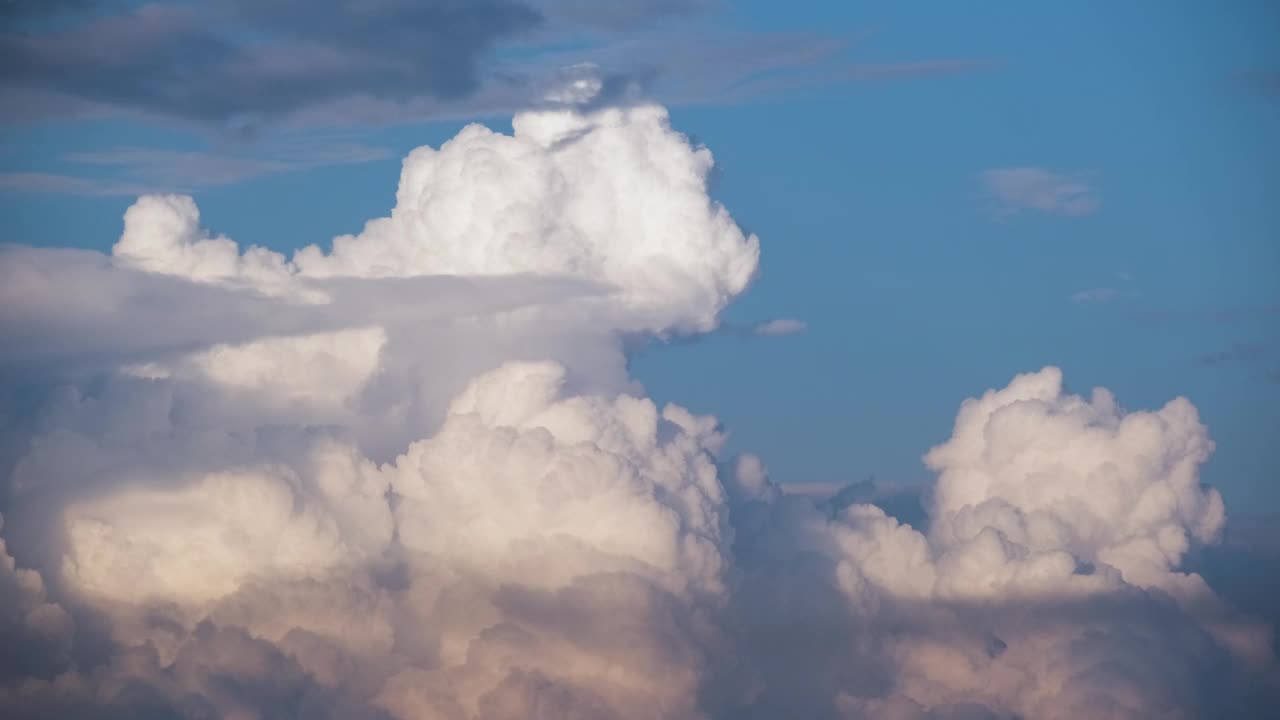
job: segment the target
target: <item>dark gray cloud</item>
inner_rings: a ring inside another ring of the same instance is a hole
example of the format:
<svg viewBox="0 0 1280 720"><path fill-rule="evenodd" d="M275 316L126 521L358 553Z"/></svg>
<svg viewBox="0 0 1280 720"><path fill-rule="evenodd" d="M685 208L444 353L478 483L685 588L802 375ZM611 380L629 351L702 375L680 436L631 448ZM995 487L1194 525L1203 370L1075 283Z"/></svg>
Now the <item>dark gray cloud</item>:
<svg viewBox="0 0 1280 720"><path fill-rule="evenodd" d="M263 176L378 158L380 149L317 136L317 128L362 128L445 119L469 119L564 103L588 110L658 99L669 104L723 103L847 82L971 71L989 64L954 58L868 64L849 60L850 39L816 33L740 31L720 23L722 4L714 0L232 0L223 3L66 0L52 3L9 2L0 35L0 126L119 115L194 131L207 147L198 150L138 147L101 148L49 160L47 165L0 171L0 191L105 196L197 190ZM589 74L591 94L579 97L571 88ZM306 135L305 143L281 141Z"/></svg>
<svg viewBox="0 0 1280 720"><path fill-rule="evenodd" d="M627 101L637 92L673 102L721 102L822 83L963 71L982 66L972 60L948 59L867 65L838 60L848 40L801 33L733 33L713 21L711 0L664 0L589 2L585 0L315 0L236 0L209 4L172 0L146 4L64 4L61 22L15 24L0 33L0 121L12 123L78 115L127 112L249 135L270 124L349 125L503 113L541 102L564 68L586 61L600 66L604 85L593 101L610 104Z"/></svg>
<svg viewBox="0 0 1280 720"><path fill-rule="evenodd" d="M550 18L561 21L609 30L627 30L650 26L666 18L687 18L712 9L719 4L718 0L550 0L541 0L539 7Z"/></svg>
<svg viewBox="0 0 1280 720"><path fill-rule="evenodd" d="M283 116L300 109L355 95L376 98L409 93L453 100L470 94L479 85L478 64L497 42L530 31L542 22L543 16L533 8L505 0L390 0L364 3L237 0L209 5L175 2L144 5L113 14L88 16L65 27L40 31L9 31L0 36L0 55L5 93L45 93L73 100L87 107L118 108L203 122L244 123ZM5 103L8 116L34 113L31 107L14 108L12 100Z"/></svg>

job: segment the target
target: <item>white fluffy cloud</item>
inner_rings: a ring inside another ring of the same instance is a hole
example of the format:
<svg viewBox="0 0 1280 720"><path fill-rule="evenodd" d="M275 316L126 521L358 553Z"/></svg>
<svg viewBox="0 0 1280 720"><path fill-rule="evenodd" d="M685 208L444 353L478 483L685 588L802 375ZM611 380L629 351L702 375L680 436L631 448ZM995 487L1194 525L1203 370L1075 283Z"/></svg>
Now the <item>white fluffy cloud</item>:
<svg viewBox="0 0 1280 720"><path fill-rule="evenodd" d="M1197 479L1213 446L1191 403L1178 398L1157 411L1126 412L1102 389L1087 399L1064 392L1060 371L1048 367L962 404L952 437L924 457L938 478L920 528L846 492L827 500L780 492L757 457L726 458L716 419L652 403L627 375L622 335L707 332L755 273L759 248L706 193L711 156L671 130L660 107L555 111L520 114L509 137L472 125L439 149L419 148L406 159L394 211L357 234L286 256L205 231L190 197L141 197L111 254L10 248L0 255L3 334L24 346L0 354L7 376L0 461L6 480L0 560L0 637L25 652L0 666L0 708L6 716L522 718L927 717L1194 717L1213 704L1239 715L1274 690L1275 662L1256 625L1235 613L1181 564L1192 547L1215 540L1226 520L1220 496ZM795 332L802 324L776 320L758 332ZM82 290L70 298L47 287L71 282Z"/></svg>
<svg viewBox="0 0 1280 720"><path fill-rule="evenodd" d="M944 546L964 545L990 529L1034 553L1065 552L1082 563L1104 563L1119 570L1130 584L1159 585L1180 562L1192 542L1210 542L1220 533L1226 517L1218 491L1199 486L1198 469L1214 448L1191 403L1179 397L1155 412L1123 413L1110 393L1099 388L1089 400L1063 393L1061 371L1050 367L1038 373L1019 376L1008 387L963 404L952 439L930 451L925 462L940 475L934 491L934 536Z"/></svg>
<svg viewBox="0 0 1280 720"><path fill-rule="evenodd" d="M334 238L331 253L313 245L297 250L292 260L258 246L241 253L233 240L203 231L195 203L186 196L143 196L125 215L125 232L113 249L113 256L137 268L196 280L244 283L264 292L280 292L306 278L352 277L373 278L436 275L478 277L529 274L580 279L608 287L625 311L614 322L642 330L710 330L719 311L750 282L758 262L758 240L744 235L725 209L706 194L706 182L713 163L709 150L690 146L686 138L669 127L666 110L652 105L626 109L607 109L587 115L571 110L525 113L514 118L514 136L498 134L481 125L470 125L438 149L422 146L405 159L392 216L370 221L359 235Z"/></svg>

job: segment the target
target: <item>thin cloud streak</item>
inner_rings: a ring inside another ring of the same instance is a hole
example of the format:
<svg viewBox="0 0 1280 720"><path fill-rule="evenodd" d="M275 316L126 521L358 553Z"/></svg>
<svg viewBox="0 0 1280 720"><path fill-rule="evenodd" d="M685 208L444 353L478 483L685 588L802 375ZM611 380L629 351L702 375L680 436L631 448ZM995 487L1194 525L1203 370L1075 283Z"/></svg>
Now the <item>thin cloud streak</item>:
<svg viewBox="0 0 1280 720"><path fill-rule="evenodd" d="M1099 287L1082 290L1073 294L1070 298L1073 303L1080 304L1102 304L1110 302L1118 298L1121 292L1118 289L1110 287Z"/></svg>
<svg viewBox="0 0 1280 720"><path fill-rule="evenodd" d="M355 143L321 143L315 139L305 143L261 148L258 155L198 150L165 150L140 147L118 147L99 151L70 153L61 158L66 162L102 168L102 176L23 172L0 173L0 191L98 196L131 196L161 192L190 192L198 189L227 185L265 176L300 172L321 167L367 163L389 158L392 153L386 148Z"/></svg>
<svg viewBox="0 0 1280 720"><path fill-rule="evenodd" d="M0 174L0 192L43 193L88 196L136 196L165 189L158 186L149 186L126 181L38 172L10 172Z"/></svg>
<svg viewBox="0 0 1280 720"><path fill-rule="evenodd" d="M808 329L808 324L804 321L792 318L780 318L761 323L752 328L752 332L756 335L767 336L780 336L796 334L804 332Z"/></svg>
<svg viewBox="0 0 1280 720"><path fill-rule="evenodd" d="M1101 202L1100 196L1089 175L1084 173L1064 174L1037 167L1012 167L983 171L979 176L979 181L987 198L992 204L992 212L999 219L1005 219L1026 211L1033 211L1045 214L1072 217L1092 215L1099 209Z"/></svg>

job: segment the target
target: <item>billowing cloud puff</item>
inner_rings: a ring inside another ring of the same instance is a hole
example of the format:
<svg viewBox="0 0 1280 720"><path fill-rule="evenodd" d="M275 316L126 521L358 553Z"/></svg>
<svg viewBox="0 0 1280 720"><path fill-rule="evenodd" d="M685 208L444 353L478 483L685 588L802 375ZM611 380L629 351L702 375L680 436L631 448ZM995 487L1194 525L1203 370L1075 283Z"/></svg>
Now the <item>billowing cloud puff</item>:
<svg viewBox="0 0 1280 720"><path fill-rule="evenodd" d="M1276 664L1264 627L1230 608L1182 564L1194 547L1215 541L1226 523L1221 496L1198 481L1212 444L1191 403L1178 398L1157 411L1126 412L1102 389L1087 399L1065 392L1060 371L1048 367L962 404L952 436L924 457L936 476L925 521L892 514L856 487L828 498L784 493L754 456L724 457L724 435L714 418L654 404L627 375L623 337L709 332L756 271L758 247L706 193L711 156L671 130L660 107L552 111L517 115L512 137L471 125L439 149L420 148L406 159L394 210L359 233L286 256L205 231L190 197L141 197L111 254L7 247L0 255L0 370L4 370L0 569L0 641L24 650L0 663L0 713L6 717L724 718L1175 717L1248 714L1276 696ZM776 320L756 333L795 332L802 323Z"/></svg>
<svg viewBox="0 0 1280 720"><path fill-rule="evenodd" d="M1079 563L1104 563L1121 571L1128 582L1145 586L1160 585L1171 569L1177 566L1193 541L1205 543L1219 535L1226 517L1218 491L1199 486L1198 466L1209 458L1213 445L1191 402L1179 397L1156 412L1123 413L1110 393L1099 388L1090 400L1063 393L1061 371L1049 367L1038 373L1019 376L1006 388L963 404L952 439L929 452L925 462L940 475L934 491L935 541L948 546L963 545L989 529L1032 553L1065 552Z"/></svg>
<svg viewBox="0 0 1280 720"><path fill-rule="evenodd" d="M614 320L629 329L711 330L721 309L750 282L758 262L758 240L745 236L722 206L708 198L706 184L713 162L708 149L691 147L687 139L670 128L666 111L652 105L582 114L572 110L531 112L515 116L513 137L496 133L481 125L470 125L440 148L420 147L405 159L392 216L369 221L363 233L335 238L329 253L314 245L297 250L292 260L258 246L241 253L234 241L202 230L194 201L184 196L144 196L126 213L124 234L112 250L115 257L138 268L197 280L246 283L272 293L291 280L336 277L486 276L528 274L582 279L612 288L626 312Z"/></svg>
<svg viewBox="0 0 1280 720"><path fill-rule="evenodd" d="M74 625L68 613L59 605L49 601L43 578L36 570L17 567L14 558L9 554L4 540L0 537L0 639L9 650L0 661L0 675L8 678L57 670L66 663L70 651ZM0 517L0 530L3 530L3 517Z"/></svg>
<svg viewBox="0 0 1280 720"><path fill-rule="evenodd" d="M1212 446L1190 403L1177 399L1158 412L1123 413L1106 390L1096 390L1091 401L1064 393L1059 369L1047 368L963 404L951 439L926 454L926 463L939 472L926 533L904 524L873 505L843 503L840 494L817 506L806 496L783 494L769 481L758 458L742 458L726 479L734 507L735 559L747 576L734 600L737 638L748 647L774 647L786 660L753 656L740 683L764 688L764 694L739 712L774 716L800 706L819 716L911 718L940 717L1197 717L1229 706L1231 714L1257 714L1259 698L1275 691L1276 667L1267 626L1227 611L1199 576L1176 571L1190 544L1211 541L1223 525L1222 502L1216 491L1199 486L1196 469ZM807 589L803 600L775 586L784 581ZM1168 496L1174 501L1154 503L1142 499Z"/></svg>
<svg viewBox="0 0 1280 720"><path fill-rule="evenodd" d="M126 211L124 232L111 251L114 257L146 271L179 276L198 281L217 281L244 277L248 280L268 278L287 274L283 257L264 248L252 247L242 256L236 243L223 235L212 236L200 226L199 211L192 197L171 195L165 196L150 195L142 197Z"/></svg>
<svg viewBox="0 0 1280 720"><path fill-rule="evenodd" d="M378 467L349 445L320 439L295 468L277 463L200 473L160 488L128 489L69 505L64 514L67 547L60 578L80 596L113 616L121 645L140 640L177 659L199 636L201 622L229 623L286 647L305 670L339 681L346 679L334 663L371 662L387 674L363 691L370 706L383 704L413 718L442 703L473 715L486 703L523 703L551 693L563 702L610 708L616 717L640 717L629 708L659 701L672 717L693 714L703 655L698 643L714 641L714 627L704 618L724 603L726 566L724 505L710 453L721 442L713 423L674 406L660 412L646 399L563 397L564 368L543 364L510 364L475 380L456 400L437 434L413 445L394 462ZM169 625L158 627L144 615L161 612Z"/></svg>

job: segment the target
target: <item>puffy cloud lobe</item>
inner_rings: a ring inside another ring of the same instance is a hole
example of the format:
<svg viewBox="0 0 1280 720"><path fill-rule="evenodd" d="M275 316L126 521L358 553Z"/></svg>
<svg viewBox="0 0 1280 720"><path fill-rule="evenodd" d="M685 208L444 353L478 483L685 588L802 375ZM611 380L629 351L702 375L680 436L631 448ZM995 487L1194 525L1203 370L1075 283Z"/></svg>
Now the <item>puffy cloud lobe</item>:
<svg viewBox="0 0 1280 720"><path fill-rule="evenodd" d="M391 530L383 494L386 486L362 475L359 464L342 466L341 449L321 448L310 472L316 487L305 487L300 477L289 468L268 466L205 474L180 489L124 491L94 502L70 507L66 517L68 552L62 572L83 592L134 605L157 600L198 606L229 594L256 575L286 578L312 577L388 542Z"/></svg>
<svg viewBox="0 0 1280 720"><path fill-rule="evenodd" d="M310 676L346 686L345 665L367 661L382 674L360 689L361 702L420 718L426 705L445 705L471 716L490 707L534 706L603 708L611 717L641 717L636 708L660 705L668 717L692 717L706 643L714 643L716 630L706 617L724 602L726 518L711 453L721 442L713 422L672 406L660 412L648 400L631 397L564 397L564 368L547 363L507 365L474 381L456 400L438 434L411 446L396 462L379 466L335 440L318 440L293 467L276 462L171 479L162 487L119 490L68 505L63 516L68 544L60 578L80 598L112 616L116 642L126 647L144 640L166 675L217 636L209 627L243 629L273 652L284 652ZM244 699L211 697L222 713Z"/></svg>
<svg viewBox="0 0 1280 720"><path fill-rule="evenodd" d="M711 158L669 128L664 110L645 106L594 112L548 111L517 116L512 137L471 125L439 149L419 149L406 160L394 210L359 233L286 257L205 231L190 198L149 196L132 206L112 256L15 249L0 255L4 335L44 344L37 352L0 356L33 380L5 388L0 636L30 650L0 667L0 714L7 716L516 718L925 717L1193 717L1214 710L1239 717L1275 695L1276 662L1258 627L1223 604L1198 576L1178 570L1191 547L1215 540L1226 521L1220 496L1197 479L1213 445L1190 403L1178 398L1157 411L1126 412L1102 389L1088 399L1065 393L1060 371L1050 367L963 403L951 438L924 456L936 474L927 523L915 528L851 489L826 500L782 492L756 457L725 458L717 421L674 405L658 409L627 376L621 335L706 332L754 274L759 249L705 193ZM38 280L78 278L85 299L63 299ZM185 322L173 326L143 313L159 299ZM70 364L31 371L48 356Z"/></svg>
<svg viewBox="0 0 1280 720"><path fill-rule="evenodd" d="M440 149L421 148L407 157L392 217L371 222L360 236L336 238L332 255L327 257L312 248L301 251L296 260L304 271L318 273L404 274L430 272L481 275L518 272L559 273L592 278L618 286L627 305L682 329L706 330L714 325L716 313L749 283L758 262L758 241L745 237L724 209L706 196L706 178L713 164L709 150L691 148L685 138L669 128L665 110L650 106L606 110L584 116L574 111L517 114L512 138L473 124Z"/></svg>
<svg viewBox="0 0 1280 720"><path fill-rule="evenodd" d="M1087 399L1063 393L1061 371L1049 367L963 404L951 439L926 454L926 462L938 472L927 535L901 523L873 505L814 504L805 497L784 495L771 485L757 459L742 459L730 479L736 559L748 573L744 592L735 598L740 637L753 646L770 645L771 626L788 627L805 616L826 618L826 626L847 628L844 647L824 652L819 630L793 633L792 641L805 642L797 668L760 659L748 663L746 684L765 683L768 688L755 704L771 711L805 706L819 715L890 717L980 716L985 717L1196 717L1229 698L1235 713L1257 712L1257 692L1275 692L1276 668L1264 625L1227 612L1199 577L1176 572L1190 543L1213 541L1224 521L1220 495L1199 485L1196 471L1213 447L1189 402L1178 398L1156 412L1124 413L1104 389ZM768 587L784 579L808 589L828 587L797 606L793 597ZM862 680L833 675L829 666L841 661L862 669ZM865 668L888 662L892 677L879 679ZM1232 664L1246 681L1222 676Z"/></svg>
<svg viewBox="0 0 1280 720"><path fill-rule="evenodd" d="M212 236L199 225L199 209L189 196L167 195L149 195L142 197L126 211L124 232L112 250L112 256L146 271L179 276L202 282L240 280L251 283L262 289L284 280L290 272L281 255L260 247L252 247L242 255L234 241L222 235Z"/></svg>
<svg viewBox="0 0 1280 720"><path fill-rule="evenodd" d="M1222 529L1226 514L1218 491L1201 489L1197 467L1208 458L1213 446L1193 406L1182 397L1156 412L1121 413L1110 393L1099 389L1090 400L1062 394L1060 371L1048 369L1018 378L1006 389L964 404L951 441L931 451L925 461L940 474L935 491L935 513L949 520L934 527L942 542L960 543L972 537L975 529L992 528L1033 551L1065 550L1084 563L1105 563L1120 570L1131 583L1157 586L1180 561L1191 541L1210 542Z"/></svg>
<svg viewBox="0 0 1280 720"><path fill-rule="evenodd" d="M1052 575L1072 576L1077 564L1105 564L1120 571L1129 583L1174 591L1179 579L1171 574L1193 542L1210 542L1222 531L1226 514L1218 491L1200 487L1198 469L1214 447L1192 404L1179 397L1156 412L1123 413L1109 392L1098 389L1090 400L1063 393L1061 371L1050 368L1016 378L1007 388L964 403L952 439L926 455L926 463L940 474L934 493L934 542L954 548L971 542L986 545L989 553L1005 552L995 546L1006 541L1028 551L1045 581Z"/></svg>
<svg viewBox="0 0 1280 720"><path fill-rule="evenodd" d="M552 403L563 380L563 369L554 365L507 365L473 384L456 400L440 433L414 446L395 463L392 486L397 493L400 538L406 547L423 552L439 552L487 572L514 573L534 572L525 582L561 584L560 573L574 569L568 559L580 549L586 551L583 563L601 570L648 574L673 592L714 593L720 588L721 542L720 491L708 453L720 439L706 423L673 406L660 415L650 401L623 396L610 401L587 397ZM526 551L536 554L554 549L556 564L530 564L520 557ZM477 466L466 460L478 452L501 463ZM453 508L454 517L432 518L430 508ZM496 508L491 505L495 490L510 501ZM541 548L528 541L544 537L553 547Z"/></svg>
<svg viewBox="0 0 1280 720"><path fill-rule="evenodd" d="M4 539L0 537L0 641L9 649L0 660L0 678L27 675L44 675L62 670L68 663L74 624L69 614L58 604L49 600L45 583L39 572L31 569L17 567L15 560L9 553ZM3 530L3 517L0 517L0 530Z"/></svg>

